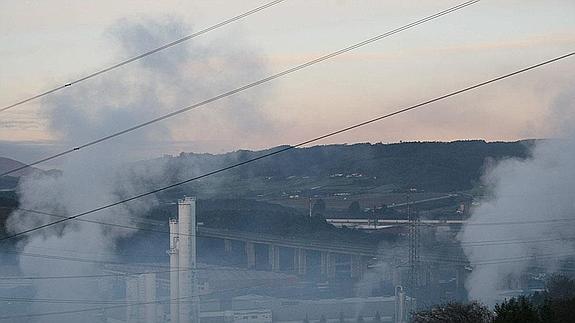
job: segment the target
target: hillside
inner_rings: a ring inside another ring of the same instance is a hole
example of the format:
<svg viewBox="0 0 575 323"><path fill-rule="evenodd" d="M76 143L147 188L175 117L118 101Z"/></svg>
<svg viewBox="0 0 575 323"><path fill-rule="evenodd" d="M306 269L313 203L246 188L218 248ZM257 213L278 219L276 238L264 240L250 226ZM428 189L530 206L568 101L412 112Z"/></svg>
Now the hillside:
<svg viewBox="0 0 575 323"><path fill-rule="evenodd" d="M390 144L365 144L317 146L297 149L212 177L185 185L161 194L161 199L172 201L185 195L195 195L200 198L201 220L208 226L260 232L272 232L283 235L306 234L338 234L320 221L309 226L307 214L311 197L315 203L313 213L328 217L365 216L364 209L373 207L405 202L405 192L410 189L412 201L429 200L434 201L417 207L428 211L430 216L437 214L449 217L466 197L448 194L446 199L440 200L446 193L470 190L479 180L487 160L499 160L507 158L528 158L534 141L505 142L457 141L448 143L434 142L421 142ZM167 163L168 177L174 181L200 174L225 166L257 157L281 148L277 147L269 150L257 151L239 151L220 155L183 153L176 157L167 157L141 162L150 167L155 163ZM169 214L164 210L154 210L153 215L164 221ZM396 217L401 210L390 209L380 216ZM0 200L1 204L12 203L14 197L12 192L5 200ZM319 209L319 200L326 204Z"/></svg>
<svg viewBox="0 0 575 323"><path fill-rule="evenodd" d="M14 189L17 185L19 180L19 177L29 175L38 172L43 172L39 169L34 167L29 167L24 169L17 171L7 176L0 177L0 190L10 190ZM0 174L20 167L25 166L25 164L15 160L8 158L4 157L0 157Z"/></svg>
<svg viewBox="0 0 575 323"><path fill-rule="evenodd" d="M499 160L507 158L528 158L534 141L500 142L470 141L456 141L452 142L415 142L391 144L375 144L329 145L295 149L270 158L263 159L247 166L232 170L222 177L225 182L232 178L232 182L218 187L231 188L238 184L238 193L268 191L274 187L289 189L295 181L304 182L304 186L316 185L326 186L339 181L338 185L356 185L356 189L386 186L388 190L404 190L410 188L431 192L448 192L469 190L478 182L488 160ZM182 173L197 175L214 169L260 156L284 147L277 147L268 150L258 151L242 150L221 155L186 153L167 158L173 177L180 177Z"/></svg>
<svg viewBox="0 0 575 323"><path fill-rule="evenodd" d="M20 167L25 166L25 164L15 160L8 158L4 157L0 157L0 173L3 173ZM18 177L28 175L35 172L40 171L38 168L33 167L29 167L15 172L10 175L13 177Z"/></svg>

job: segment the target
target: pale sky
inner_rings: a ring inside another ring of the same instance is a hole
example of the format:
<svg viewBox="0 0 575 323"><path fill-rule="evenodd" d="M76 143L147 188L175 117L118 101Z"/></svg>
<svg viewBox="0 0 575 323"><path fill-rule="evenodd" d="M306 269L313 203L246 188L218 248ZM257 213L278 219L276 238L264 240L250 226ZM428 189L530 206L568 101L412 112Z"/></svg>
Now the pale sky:
<svg viewBox="0 0 575 323"><path fill-rule="evenodd" d="M189 124L211 117L209 106L185 114L185 122L169 122L170 139L151 148L152 154L175 153L184 150L219 152L240 149L257 149L283 144L291 144L435 97L471 84L525 67L575 50L575 0L484 0L475 5L284 78L246 95L257 102L259 114L252 119L263 118L272 126L251 135L233 125L233 118L220 123L221 128L200 124L190 130ZM268 1L196 0L133 1L117 0L81 1L75 0L14 1L0 0L0 106L5 106L25 97L62 84L124 58L110 35L110 29L120 21L142 21L175 17L197 30L261 5ZM402 140L446 140L469 139L502 140L556 136L556 109L572 114L575 102L561 98L575 96L575 57L558 63L453 99L327 140L321 143L394 142ZM209 48L213 43L221 50L239 44L262 59L267 75L395 28L462 2L448 0L426 1L324 0L288 0L283 3L191 41ZM12 147L4 155L27 160L25 144L47 142L59 144L64 138L50 129L42 102L38 100L0 114L0 141ZM244 83L221 85L222 90L243 85ZM249 75L238 79L249 81ZM217 109L234 109L224 106Z"/></svg>

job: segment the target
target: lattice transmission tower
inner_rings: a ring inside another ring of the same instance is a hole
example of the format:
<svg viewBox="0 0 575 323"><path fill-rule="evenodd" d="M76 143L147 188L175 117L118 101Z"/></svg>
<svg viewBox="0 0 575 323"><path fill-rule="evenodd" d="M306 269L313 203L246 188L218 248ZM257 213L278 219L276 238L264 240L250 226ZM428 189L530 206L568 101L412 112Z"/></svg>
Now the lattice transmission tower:
<svg viewBox="0 0 575 323"><path fill-rule="evenodd" d="M420 265L419 252L419 216L412 206L414 205L411 200L410 191L407 195L406 200L407 214L409 230L408 232L409 244L409 251L408 260L409 272L408 291L410 299L411 310L415 310L417 306L416 306L419 282L419 269Z"/></svg>

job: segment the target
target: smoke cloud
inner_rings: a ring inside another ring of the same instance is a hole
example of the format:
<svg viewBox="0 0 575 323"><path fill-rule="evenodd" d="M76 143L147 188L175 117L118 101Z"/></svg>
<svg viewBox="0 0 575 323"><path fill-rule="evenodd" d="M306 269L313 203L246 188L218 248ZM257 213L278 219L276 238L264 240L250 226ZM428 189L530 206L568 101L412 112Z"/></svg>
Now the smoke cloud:
<svg viewBox="0 0 575 323"><path fill-rule="evenodd" d="M490 195L474 210L469 222L459 236L466 254L473 268L466 285L471 299L477 299L493 305L498 299L498 291L521 288L516 282L521 281L529 268L538 268L550 273L558 269L563 261L572 258L575 253L574 235L575 229L575 204L573 198L575 191L575 134L569 127L573 125L573 108L575 108L575 95L568 93L560 96L557 100L549 120L557 128L560 139L538 141L533 149L531 158L524 160L504 160L486 171L483 181ZM495 223L497 222L513 222L506 225L473 225L477 223ZM479 241L494 241L492 245L477 246L472 244ZM544 221L536 224L523 223L531 221Z"/></svg>
<svg viewBox="0 0 575 323"><path fill-rule="evenodd" d="M265 72L265 66L260 56L237 35L234 39L220 39L204 44L195 40L149 57L133 64L71 87L60 94L49 97L42 104L50 129L66 146L80 144L132 126L246 83ZM165 164L161 163L130 165L135 159L145 157L138 153L157 142L170 142L183 127L188 137L212 135L234 131L255 136L266 127L267 119L260 109L259 99L267 90L262 89L234 97L170 121L162 122L73 154L61 166L62 173L57 175L35 175L22 180L17 190L22 208L70 216L155 188L167 182ZM19 243L19 250L28 253L106 261L113 260L114 243L119 239L134 234L133 230L97 225L85 222L69 221L33 233ZM108 33L117 44L118 58L130 57L190 33L190 27L177 19L172 17L160 19L123 20L114 25ZM21 256L19 263L23 276L39 276L84 275L101 272L97 263L71 261ZM34 281L35 298L51 298L81 300L102 300L102 295L97 295L96 281L87 279ZM137 225L134 220L158 202L153 196L88 215L87 219L133 226ZM14 233L57 220L53 217L16 211L10 217L7 223L8 231ZM31 313L38 313L91 307L84 305L52 304L34 303ZM92 315L41 317L41 322L89 322L98 318Z"/></svg>

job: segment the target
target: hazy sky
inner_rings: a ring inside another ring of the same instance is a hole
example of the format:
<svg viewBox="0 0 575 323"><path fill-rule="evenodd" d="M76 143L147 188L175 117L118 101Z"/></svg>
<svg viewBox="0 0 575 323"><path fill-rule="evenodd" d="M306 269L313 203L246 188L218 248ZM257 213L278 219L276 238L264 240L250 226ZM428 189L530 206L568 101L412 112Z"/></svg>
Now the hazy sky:
<svg viewBox="0 0 575 323"><path fill-rule="evenodd" d="M184 115L185 122L170 122L171 139L147 148L154 154L193 150L215 152L244 148L253 149L292 143L440 95L450 91L575 50L575 0L483 0L478 4L266 85L260 100L256 101L261 114L252 118L263 118L274 126L247 136L249 129L227 126L235 120L226 120L217 127L194 124L194 111ZM65 0L19 1L0 0L0 105L4 106L25 97L66 82L123 58L110 35L110 28L120 21L141 21L177 17L197 30L267 2L247 0L134 1L114 0L82 1ZM561 98L571 97L575 87L575 58L434 105L428 109L407 114L333 138L324 142L394 142L402 140L445 140L468 139L507 140L555 135L556 108L563 113L573 113L573 102ZM267 73L272 73L392 29L461 2L448 0L427 1L321 0L289 0L279 5L192 41L205 46L240 43L261 58ZM23 147L38 148L37 144L45 141L58 143L65 139L50 130L43 109L43 101L39 100L0 114L0 145L9 156L23 159L32 158ZM210 106L205 106L202 117L206 119ZM252 117L243 114L240 119Z"/></svg>

